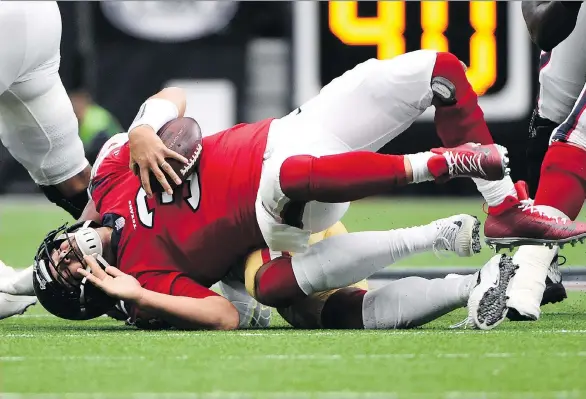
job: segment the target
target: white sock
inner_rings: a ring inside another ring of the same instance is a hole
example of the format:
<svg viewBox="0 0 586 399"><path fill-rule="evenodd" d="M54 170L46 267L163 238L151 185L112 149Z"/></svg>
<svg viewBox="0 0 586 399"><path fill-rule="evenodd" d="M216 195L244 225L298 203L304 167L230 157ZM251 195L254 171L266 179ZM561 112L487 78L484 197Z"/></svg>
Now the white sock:
<svg viewBox="0 0 586 399"><path fill-rule="evenodd" d="M519 266L509 286L509 299L507 303L509 306L514 308L521 314L527 316L531 316L536 319L540 316L540 305L545 287L545 282L550 264L554 257L557 251L557 247L549 248L545 246L529 245L520 247L513 257L513 262Z"/></svg>
<svg viewBox="0 0 586 399"><path fill-rule="evenodd" d="M467 275L448 279L433 279L429 280L418 277L410 277L394 281L380 288L366 293L363 302L363 321L365 329L384 329L411 328L423 325L452 311L466 305L470 292L476 281L475 275Z"/></svg>
<svg viewBox="0 0 586 399"><path fill-rule="evenodd" d="M508 195L517 198L517 194L512 180L510 176L506 176L499 181L488 181L483 179L473 178L478 190L484 198L488 206L496 206L501 204Z"/></svg>
<svg viewBox="0 0 586 399"><path fill-rule="evenodd" d="M411 165L413 173L413 183L419 183L427 181L433 181L434 178L429 171L427 164L429 159L435 155L431 152L419 152L421 153L411 154L405 155L409 161Z"/></svg>
<svg viewBox="0 0 586 399"><path fill-rule="evenodd" d="M25 269L17 271L13 274L8 276L3 276L0 280L0 292L13 295L23 295L34 296L33 277L33 265Z"/></svg>
<svg viewBox="0 0 586 399"><path fill-rule="evenodd" d="M311 246L307 252L294 255L292 259L292 266L297 282L304 293L309 294L330 289L345 287L365 279L381 269L407 256L414 254L432 250L437 234L437 226L432 223L428 225L388 231L381 231L359 232L330 237Z"/></svg>

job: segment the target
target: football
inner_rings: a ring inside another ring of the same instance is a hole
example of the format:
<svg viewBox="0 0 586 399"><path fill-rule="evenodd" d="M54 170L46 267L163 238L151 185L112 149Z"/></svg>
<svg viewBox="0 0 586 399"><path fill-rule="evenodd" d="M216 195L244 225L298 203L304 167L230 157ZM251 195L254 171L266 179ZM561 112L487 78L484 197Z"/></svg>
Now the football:
<svg viewBox="0 0 586 399"><path fill-rule="evenodd" d="M180 117L165 124L157 133L165 145L170 149L182 155L188 159L188 164L184 164L174 159L166 158L166 160L182 181L194 172L200 159L202 150L202 133L199 125L193 118L187 117ZM150 183L152 191L159 193L165 191L152 172L150 174ZM169 177L166 178L172 188L176 188L177 184Z"/></svg>

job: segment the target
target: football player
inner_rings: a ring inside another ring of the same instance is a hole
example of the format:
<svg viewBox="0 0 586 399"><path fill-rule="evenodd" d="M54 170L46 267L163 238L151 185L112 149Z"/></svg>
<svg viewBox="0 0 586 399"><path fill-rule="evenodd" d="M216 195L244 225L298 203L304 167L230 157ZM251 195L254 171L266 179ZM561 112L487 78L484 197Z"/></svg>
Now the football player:
<svg viewBox="0 0 586 399"><path fill-rule="evenodd" d="M474 178L489 202L498 201L512 183L506 175L506 150L493 144L463 144L469 141L493 143L474 94L466 78L463 66L453 54L422 50L387 60L368 60L324 87L318 96L283 118L239 125L218 134L205 138L199 171L175 195L163 194L149 198L148 174L142 176L143 190L128 169L128 159L136 143L147 139L156 140L156 131L178 114L164 114L149 106L143 107L132 126L146 126L142 134L130 135L130 144L121 146L107 155L98 167L91 190L103 223L114 225L114 261L123 271L135 274L143 286L161 292L184 292L194 297L212 295L206 287L222 278L238 259L256 248L267 245L273 250L298 252L297 261L284 259L264 279L303 295L326 284L346 286L335 279L326 282L324 273L312 273L323 265L320 260L307 253L309 235L334 225L347 210L349 201L387 192L404 184L466 176ZM374 152L402 132L427 108L436 104L436 127L444 143L461 146L403 156L378 154ZM425 227L426 233L397 241L399 251L406 251L450 231L449 237L438 241L463 255L472 255L472 248L460 249L453 241L458 234L473 230L478 222L462 215ZM348 260L383 253L375 262L365 262L357 268L362 275L389 264L388 242L395 240L386 232L376 232L379 246L364 244L351 233L343 238ZM52 252L42 254L36 268L60 268L70 260L66 255L74 248L69 243L69 249L55 259ZM322 243L334 252L340 244L333 237ZM209 302L221 307L226 303L212 298ZM182 107L169 99L168 109ZM47 269L44 278L52 278ZM107 215L130 215L120 218Z"/></svg>
<svg viewBox="0 0 586 399"><path fill-rule="evenodd" d="M586 127L583 114L586 105L586 54L583 37L586 32L586 17L581 1L560 1L538 2L527 1L522 3L523 14L532 39L542 50L540 66L540 89L537 107L532 120L529 151L531 192L536 192L534 201L529 200L526 186L518 184L518 197L526 200L519 203L510 197L505 203L518 204L524 212L512 218L508 224L502 223L501 218L512 212L508 206L490 208L485 227L485 235L490 243L508 246L518 246L524 244L539 244L521 246L514 256L514 261L521 267L511 284L509 305L511 318L537 320L540 315L540 304L543 299L548 266L557 260L558 246L546 247L542 243L555 244L573 243L586 237L580 223L572 222L577 217L584 202L586 190ZM559 283L554 293L548 292L548 300L559 301L565 297L565 291ZM554 219L534 218L534 214L547 215Z"/></svg>

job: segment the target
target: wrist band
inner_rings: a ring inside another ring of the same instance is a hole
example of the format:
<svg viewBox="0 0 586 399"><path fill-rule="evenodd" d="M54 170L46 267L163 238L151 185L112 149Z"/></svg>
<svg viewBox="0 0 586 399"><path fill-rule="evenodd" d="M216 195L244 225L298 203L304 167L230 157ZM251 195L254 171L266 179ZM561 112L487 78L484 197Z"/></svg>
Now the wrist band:
<svg viewBox="0 0 586 399"><path fill-rule="evenodd" d="M164 124L178 117L178 108L173 102L163 99L153 98L155 99L149 99L143 103L137 115L129 128L128 132L132 131L135 128L142 125L148 125L156 132L158 132Z"/></svg>

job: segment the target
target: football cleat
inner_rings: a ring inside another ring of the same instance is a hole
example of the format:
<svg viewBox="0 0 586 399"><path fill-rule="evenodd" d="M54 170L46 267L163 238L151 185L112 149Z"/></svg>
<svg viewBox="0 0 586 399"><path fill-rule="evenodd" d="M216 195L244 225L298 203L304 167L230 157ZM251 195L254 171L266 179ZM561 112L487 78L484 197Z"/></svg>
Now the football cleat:
<svg viewBox="0 0 586 399"><path fill-rule="evenodd" d="M431 222L437 227L437 236L434 242L433 247L434 251L449 251L454 252L461 257L469 257L480 252L481 248L479 232L480 228L480 222L476 217L464 214L461 214Z"/></svg>
<svg viewBox="0 0 586 399"><path fill-rule="evenodd" d="M468 318L460 324L466 326L471 325L476 328L484 330L489 330L498 326L505 318L509 309L507 306L509 284L519 266L514 264L512 258L505 255L496 255L488 261L485 265L478 273L477 282L476 286L472 290L468 302Z"/></svg>
<svg viewBox="0 0 586 399"><path fill-rule="evenodd" d="M565 257L560 255L556 255L551 263L548 271L548 275L546 279L546 286L541 303L541 306L549 304L553 304L561 302L567 298L567 293L562 281L562 276L559 267L565 263ZM559 258L563 258L562 263L559 263Z"/></svg>
<svg viewBox="0 0 586 399"><path fill-rule="evenodd" d="M502 179L504 176L509 174L507 151L505 147L496 144L484 145L472 143L468 143L452 148L440 148L432 149L431 152L440 155L444 158L443 162L438 162L439 158L433 157L428 161L428 169L437 181L443 182L453 178L460 177L481 178L487 180L494 181Z"/></svg>
<svg viewBox="0 0 586 399"><path fill-rule="evenodd" d="M527 196L527 186L525 182L520 181L515 184L518 198L507 196L501 205L488 208L488 216L485 223L484 231L486 243L496 247L497 252L503 248L511 249L523 245L546 245L551 247L558 244L561 248L568 243L574 245L578 242L584 242L586 238L586 222L575 222L563 217L548 215L542 208L534 206L533 201Z"/></svg>

